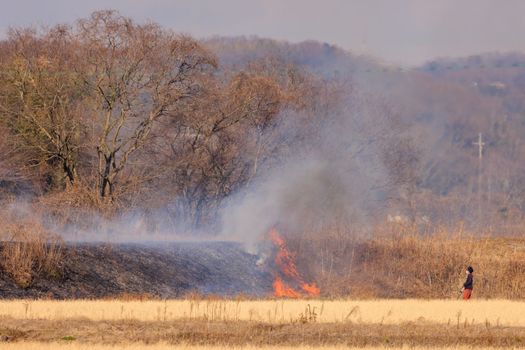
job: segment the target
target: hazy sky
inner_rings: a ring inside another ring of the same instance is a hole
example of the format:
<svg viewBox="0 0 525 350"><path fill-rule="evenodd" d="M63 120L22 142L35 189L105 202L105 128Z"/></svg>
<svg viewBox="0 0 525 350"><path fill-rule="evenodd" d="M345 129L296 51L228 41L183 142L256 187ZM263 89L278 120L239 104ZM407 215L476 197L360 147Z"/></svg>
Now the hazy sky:
<svg viewBox="0 0 525 350"><path fill-rule="evenodd" d="M73 21L78 18L87 16L94 10L112 8L139 21L153 20L167 27L199 37L215 35L252 35L289 40L294 42L311 39L332 43L357 53L371 54L389 63L418 64L435 57L448 56L458 56L490 51L525 51L525 0L204 0L0 0L0 33L4 33L9 26L46 25Z"/></svg>

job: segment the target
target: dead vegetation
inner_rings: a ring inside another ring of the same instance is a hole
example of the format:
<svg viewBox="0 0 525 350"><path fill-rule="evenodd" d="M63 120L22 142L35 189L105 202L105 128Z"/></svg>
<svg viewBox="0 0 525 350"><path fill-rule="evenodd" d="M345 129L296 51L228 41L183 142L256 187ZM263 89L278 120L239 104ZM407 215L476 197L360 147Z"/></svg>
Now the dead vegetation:
<svg viewBox="0 0 525 350"><path fill-rule="evenodd" d="M11 342L23 345L25 341L39 342L43 344L63 341L64 337L70 338L70 346L85 344L95 346L106 345L121 346L132 343L155 344L214 346L310 346L314 347L337 346L369 347L374 346L400 347L405 346L446 347L467 346L484 347L519 347L525 344L525 328L500 327L480 325L474 326L469 325L457 327L453 325L413 324L392 325L343 323L339 324L300 323L279 325L251 322L234 322L184 321L170 322L110 321L66 320L59 321L41 320L28 321L5 318L0 321L0 332L8 336Z"/></svg>
<svg viewBox="0 0 525 350"><path fill-rule="evenodd" d="M377 300L369 301L347 300L253 300L249 301L229 300L100 300L56 301L50 300L0 301L0 338L21 348L30 343L40 344L42 348L67 343L72 349L88 345L94 348L109 346L125 348L131 344L164 346L241 347L311 347L315 348L332 347L388 347L433 348L476 347L518 348L525 344L525 303L505 300L476 300L468 302L445 300Z"/></svg>
<svg viewBox="0 0 525 350"><path fill-rule="evenodd" d="M3 221L0 230L1 243L0 264L2 270L10 276L15 282L17 286L24 289L30 287L35 277L42 277L48 279L57 281L61 278L63 263L63 242L58 236L51 233L44 227L37 213L32 213L21 218L13 217L13 213L5 210L1 213Z"/></svg>
<svg viewBox="0 0 525 350"><path fill-rule="evenodd" d="M46 230L37 215L9 221L10 214L4 213L1 231L3 240L0 258L2 297L107 298L169 298L190 295L191 299L223 298L238 295L240 299L273 296L271 259L261 265L259 256L245 252L242 245L216 242L201 243L139 244L65 244ZM465 232L444 230L428 235L423 235L409 227L395 227L391 231L371 237L331 232L321 235L288 236L288 246L305 278L317 284L322 298L348 297L361 299L376 298L458 298L466 266L473 265L475 270L474 298L505 299L520 299L525 297L525 240L515 237L477 237Z"/></svg>
<svg viewBox="0 0 525 350"><path fill-rule="evenodd" d="M464 278L464 267L471 265L475 267L475 282L474 297L479 298L491 298L520 299L525 297L525 239L518 237L481 236L476 233L464 231L461 227L457 229L437 229L427 234L422 234L418 228L412 226L394 225L386 228L378 229L375 235L366 237L336 230L328 232L290 238L289 243L291 248L297 255L297 262L320 287L322 295L328 297L349 296L359 298L456 298Z"/></svg>
<svg viewBox="0 0 525 350"><path fill-rule="evenodd" d="M203 345L205 346L183 344L177 345L173 345L163 342L156 344L135 343L131 344L108 345L81 343L74 343L62 341L58 342L45 343L35 342L7 343L2 347L7 350L17 350L21 349L28 350L59 350L63 349L72 350L261 350L312 350L316 349L325 350L357 350L362 348L351 346L342 345L338 346L311 346L307 345L291 346L224 346L217 346ZM372 347L366 347L367 350L380 350L393 349L389 346L376 346ZM453 346L446 349L459 350L470 350L474 347L468 346ZM428 350L430 347L422 346L410 347L413 350ZM490 347L478 347L475 349L486 350L492 350L498 348Z"/></svg>
<svg viewBox="0 0 525 350"><path fill-rule="evenodd" d="M467 303L462 300L440 299L423 300L419 299L383 299L365 300L343 299L332 300L314 299L303 300L263 299L241 300L215 297L201 300L181 299L140 299L122 300L113 298L93 300L0 300L0 315L5 318L32 320L54 320L78 319L94 321L123 321L134 320L142 322L200 321L213 322L254 322L277 325L314 323L323 324L366 324L397 325L409 323L420 324L436 324L461 327L482 325L488 327L525 327L525 304L519 301L501 300L472 300Z"/></svg>

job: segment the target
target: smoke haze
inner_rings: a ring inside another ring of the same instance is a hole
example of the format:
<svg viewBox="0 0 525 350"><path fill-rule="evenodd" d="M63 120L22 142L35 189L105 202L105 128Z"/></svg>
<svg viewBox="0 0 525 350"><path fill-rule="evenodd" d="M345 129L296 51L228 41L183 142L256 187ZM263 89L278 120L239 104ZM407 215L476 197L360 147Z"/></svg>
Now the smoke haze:
<svg viewBox="0 0 525 350"><path fill-rule="evenodd" d="M381 103L370 96L348 96L349 91L345 91L345 97L339 107L339 111L321 118L323 125L316 125L315 136L311 141L310 148L299 148L275 167L266 172L246 189L226 200L227 204L221 213L222 236L246 242L252 246L259 240L264 238L270 229L276 225L282 228L288 233L300 234L329 228L333 225L344 222L352 227L366 228L373 218L382 215L386 206L387 198L391 190L388 172L382 158L385 146L392 145L392 140L399 136L394 116L390 111L377 107ZM299 127L290 122L289 127Z"/></svg>
<svg viewBox="0 0 525 350"><path fill-rule="evenodd" d="M399 1L380 0L368 1L329 0L321 2L312 0L293 0L289 1L265 0L250 1L236 0L216 1L210 0L190 1L176 1L154 0L149 1L97 0L85 2L58 0L41 1L33 0L14 1L3 1L0 16L0 31L5 32L9 26L48 25L73 21L99 9L112 8L139 21L152 20L180 32L185 32L198 37L254 35L297 42L311 39L335 44L355 53L373 55L387 62L405 65L417 65L436 57L461 56L494 51L525 51L525 45L522 37L525 27L522 15L525 11L525 2L518 0L498 1L494 0L432 1L405 0Z"/></svg>

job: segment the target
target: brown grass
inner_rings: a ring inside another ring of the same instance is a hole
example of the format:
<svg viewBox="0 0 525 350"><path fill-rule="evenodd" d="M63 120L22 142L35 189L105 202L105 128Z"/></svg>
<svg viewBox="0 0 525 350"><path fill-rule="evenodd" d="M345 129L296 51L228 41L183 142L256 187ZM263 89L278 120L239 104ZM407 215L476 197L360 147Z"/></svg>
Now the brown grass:
<svg viewBox="0 0 525 350"><path fill-rule="evenodd" d="M8 336L11 342L25 342L29 341L43 343L59 342L65 338L76 344L122 345L135 343L152 344L162 343L176 345L221 346L350 346L356 347L375 346L427 346L438 347L473 346L480 347L484 346L513 347L525 345L525 328L500 327L493 325L440 325L421 322L394 325L344 323L330 324L308 323L289 323L280 325L247 321L215 322L200 320L185 320L166 322L162 321L144 322L133 320L114 321L66 320L18 320L5 318L0 321L0 333Z"/></svg>
<svg viewBox="0 0 525 350"><path fill-rule="evenodd" d="M33 301L14 300L0 302L0 340L7 340L11 349L41 348L48 349L67 345L72 349L104 349L110 347L125 349L137 344L155 349L165 349L172 346L183 348L190 346L212 347L217 349L246 347L250 348L281 347L310 348L374 347L445 348L520 347L525 344L525 303L501 300L467 302L439 300L412 300L338 301L314 300L208 301L186 300L149 301Z"/></svg>
<svg viewBox="0 0 525 350"><path fill-rule="evenodd" d="M316 349L325 350L353 350L357 349L376 350L399 349L424 350L433 349L444 349L441 347L429 347L425 346L405 347L378 346L370 347L347 347L346 345L336 346L310 346L306 345L290 346L217 346L203 345L205 346L188 345L173 345L168 343L148 344L140 343L111 345L78 343L69 341L62 341L50 343L32 342L8 343L2 346L2 349L11 350L59 350L63 349L72 350L260 350L312 350ZM465 350L476 349L480 350L499 349L495 347L450 346L445 349L460 350ZM516 347L508 347L513 350Z"/></svg>
<svg viewBox="0 0 525 350"><path fill-rule="evenodd" d="M525 238L515 237L480 236L461 230L435 229L431 233L423 235L420 230L410 226L395 225L370 237L364 237L337 230L290 239L290 248L297 253L298 265L305 271L309 279L317 281L324 297L381 298L455 298L465 278L465 269L469 264L475 268L475 297L488 298L520 299L525 297Z"/></svg>
<svg viewBox="0 0 525 350"><path fill-rule="evenodd" d="M42 223L41 216L34 213L30 215L22 215L9 211L5 211L0 214L3 220L0 224L0 265L3 271L9 275L21 288L25 288L29 287L36 276L41 276L45 278L55 279L60 277L62 268L63 259L62 250L63 242L58 236L54 235L45 229Z"/></svg>
<svg viewBox="0 0 525 350"><path fill-rule="evenodd" d="M53 320L82 319L94 321L119 321L134 320L144 322L194 320L205 320L211 322L232 322L241 321L277 324L317 323L322 324L348 323L394 325L422 322L445 325L492 325L510 327L525 327L525 303L520 301L500 300L471 300L467 302L460 300L423 300L419 299L387 300L309 300L149 300L145 301L135 300L72 300L68 301L46 300L0 300L0 318L11 318L23 320L36 320L40 319Z"/></svg>

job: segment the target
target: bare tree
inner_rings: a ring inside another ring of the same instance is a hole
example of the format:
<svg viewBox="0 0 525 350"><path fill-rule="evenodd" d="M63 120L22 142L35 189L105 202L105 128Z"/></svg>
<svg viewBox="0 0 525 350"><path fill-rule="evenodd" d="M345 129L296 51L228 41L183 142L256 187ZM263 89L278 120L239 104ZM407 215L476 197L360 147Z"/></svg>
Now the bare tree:
<svg viewBox="0 0 525 350"><path fill-rule="evenodd" d="M10 31L8 42L11 49L4 61L1 72L3 85L0 89L0 112L3 124L9 128L18 139L18 146L34 155L27 163L34 166L45 163L50 165L62 173L68 184L72 184L77 177L77 156L82 134L82 127L78 119L82 97L80 81L73 68L74 61L71 52L75 49L67 27L55 27L42 36L31 30Z"/></svg>
<svg viewBox="0 0 525 350"><path fill-rule="evenodd" d="M0 153L2 156L0 159L0 198L3 193L17 194L31 189L31 183L34 180L39 180L31 177L26 170L24 166L24 161L28 154L13 146L17 144L14 138L6 127L0 127Z"/></svg>
<svg viewBox="0 0 525 350"><path fill-rule="evenodd" d="M176 211L184 218L191 220L191 225L199 225L220 202L226 196L245 184L254 169L253 156L258 150L253 148L258 142L253 140L279 113L283 104L283 91L272 78L249 72L241 72L224 81L218 78L208 81L203 98L196 100L185 110L184 115L177 119L165 119L165 122L158 124L154 133L156 141L148 146L147 153L157 163L165 164L164 175L158 179L166 184L161 187L169 189L165 194L171 198L178 198Z"/></svg>
<svg viewBox="0 0 525 350"><path fill-rule="evenodd" d="M99 193L101 197L112 197L117 177L127 165L131 156L146 143L154 124L161 118L178 118L189 101L199 96L206 76L216 64L214 57L191 38L174 34L161 28L155 24L138 25L112 11L94 12L89 19L79 21L79 31L78 36L83 48L79 53L85 61L84 80L89 91L92 96L93 132L95 136L98 161Z"/></svg>

